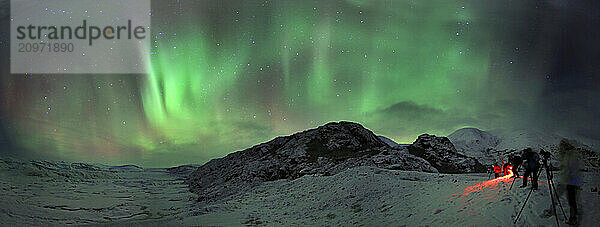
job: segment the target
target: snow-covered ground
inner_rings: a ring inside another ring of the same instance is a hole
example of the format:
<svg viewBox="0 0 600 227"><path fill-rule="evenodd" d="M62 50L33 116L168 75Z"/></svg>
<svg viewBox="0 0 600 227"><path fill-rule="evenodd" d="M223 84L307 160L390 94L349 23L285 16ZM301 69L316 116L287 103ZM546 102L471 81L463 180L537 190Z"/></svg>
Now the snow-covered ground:
<svg viewBox="0 0 600 227"><path fill-rule="evenodd" d="M90 165L85 169L77 168L78 164L43 162L40 166L27 162L9 161L0 159L0 191L0 226L27 226L80 224L116 224L124 222L138 222L148 220L159 222L188 211L192 202L188 201L192 194L179 175L169 173L166 169L144 169L134 166L111 167L99 165ZM66 173L67 177L60 176L54 173ZM82 174L70 174L74 172Z"/></svg>
<svg viewBox="0 0 600 227"><path fill-rule="evenodd" d="M440 226L445 225L456 226L460 225L475 226L511 226L530 188L519 188L522 178L518 180L510 191L511 179L482 183L488 179L486 174L437 174L406 171L386 170L370 167L357 167L333 176L306 176L290 181L284 180L267 183L245 194L226 202L207 207L201 215L183 218L180 223L201 223L209 225L263 224L268 225L327 225L331 226L346 225L391 226ZM533 192L517 225L532 226L554 226L555 220L550 211L551 202L544 172L539 180L539 190ZM581 192L582 226L593 226L600 221L600 210L598 206L600 199L598 192L591 192L591 187L599 187L598 174L586 173L585 184ZM569 212L565 194L561 198L567 216ZM564 220L561 213L559 209L559 219Z"/></svg>
<svg viewBox="0 0 600 227"><path fill-rule="evenodd" d="M192 200L197 196L188 192L187 185L181 180L182 174L173 174L165 169L143 169L131 166L125 167L99 167L94 171L107 171L108 177L83 178L72 180L54 176L29 176L4 168L0 172L0 224L5 225L41 225L88 224L131 225L234 225L267 225L271 226L292 225L308 225L427 226L457 225L478 226L488 226L511 225L530 189L519 188L521 179L508 191L512 179L489 181L487 174L444 174L380 169L373 167L356 167L332 176L304 176L294 180L282 180L267 182L244 193L233 196L228 200L201 207ZM540 190L534 191L517 225L526 226L553 226L555 221L551 211L551 202L544 172L539 181ZM585 182L581 191L580 204L582 212L582 226L596 226L600 221L600 194L591 190L600 186L599 173L584 173ZM569 212L565 194L561 198L565 213ZM559 217L564 220L559 207Z"/></svg>

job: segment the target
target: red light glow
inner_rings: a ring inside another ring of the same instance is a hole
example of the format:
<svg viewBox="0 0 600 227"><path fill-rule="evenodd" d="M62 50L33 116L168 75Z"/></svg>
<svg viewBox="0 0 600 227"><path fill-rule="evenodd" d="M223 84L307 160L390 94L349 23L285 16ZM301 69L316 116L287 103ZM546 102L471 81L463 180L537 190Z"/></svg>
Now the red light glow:
<svg viewBox="0 0 600 227"><path fill-rule="evenodd" d="M498 190L497 185L502 182L508 182L512 180L514 175L513 176L512 166L508 165L506 169L506 175L486 181L483 182L472 186L467 187L461 195L466 196L473 192L487 190L491 189L492 190Z"/></svg>

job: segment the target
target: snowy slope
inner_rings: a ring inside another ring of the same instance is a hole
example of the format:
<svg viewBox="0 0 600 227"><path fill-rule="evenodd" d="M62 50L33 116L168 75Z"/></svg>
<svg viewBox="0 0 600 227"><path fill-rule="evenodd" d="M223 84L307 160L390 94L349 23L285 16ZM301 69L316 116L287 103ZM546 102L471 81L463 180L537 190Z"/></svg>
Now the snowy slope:
<svg viewBox="0 0 600 227"><path fill-rule="evenodd" d="M544 132L532 130L519 129L517 130L495 130L490 132L502 139L501 141L495 149L502 150L506 149L509 150L513 149L520 150L529 147L536 149L540 149L551 150L555 149L558 144L563 137L557 135L550 132Z"/></svg>
<svg viewBox="0 0 600 227"><path fill-rule="evenodd" d="M293 226L354 226L358 225L373 226L511 226L529 191L529 188L519 188L520 181L509 191L512 179L483 183L488 179L486 174L444 174L407 171L386 170L372 167L356 167L332 176L306 176L293 180L282 180L266 183L244 194L239 195L226 202L215 204L205 208L201 215L184 217L178 224L201 223L207 225L227 226L238 225ZM540 189L533 192L516 226L554 226L555 219L551 212L551 202L545 176L541 175L539 183ZM580 222L584 226L592 226L600 220L600 207L595 205L600 201L600 195L596 192L592 192L590 188L598 186L598 174L585 176L584 188L581 192L580 206L584 213ZM568 216L568 207L564 193L561 198L562 204ZM562 213L558 217L563 220Z"/></svg>
<svg viewBox="0 0 600 227"><path fill-rule="evenodd" d="M497 158L497 152L495 152L495 148L500 142L499 138L485 131L480 130L476 128L462 128L452 133L448 137L455 146L456 149L467 156L474 157L484 164L492 164Z"/></svg>
<svg viewBox="0 0 600 227"><path fill-rule="evenodd" d="M181 178L188 177L166 169L146 169L131 165L119 166L109 166L80 163L55 162L47 161L27 161L12 159L0 158L0 226L51 226L103 224L116 225L123 222L133 222L137 223L149 220L158 225L172 218L176 215L190 210L193 202L187 200L194 194L189 192L188 187Z"/></svg>

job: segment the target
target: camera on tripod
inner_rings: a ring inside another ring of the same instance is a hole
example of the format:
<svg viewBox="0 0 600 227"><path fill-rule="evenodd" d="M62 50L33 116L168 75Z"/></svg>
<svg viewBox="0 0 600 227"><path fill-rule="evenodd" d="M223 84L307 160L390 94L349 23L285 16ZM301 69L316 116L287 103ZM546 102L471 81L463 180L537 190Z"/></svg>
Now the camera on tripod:
<svg viewBox="0 0 600 227"><path fill-rule="evenodd" d="M540 155L542 156L542 160L544 163L548 163L547 162L552 155L550 152L543 150L545 149L540 149Z"/></svg>
<svg viewBox="0 0 600 227"><path fill-rule="evenodd" d="M549 171L549 178L552 179L552 174L551 169L552 171L553 167L551 164L549 166L549 158L553 156L550 152L543 150L545 149L540 149L540 152L539 152L542 158L542 167Z"/></svg>

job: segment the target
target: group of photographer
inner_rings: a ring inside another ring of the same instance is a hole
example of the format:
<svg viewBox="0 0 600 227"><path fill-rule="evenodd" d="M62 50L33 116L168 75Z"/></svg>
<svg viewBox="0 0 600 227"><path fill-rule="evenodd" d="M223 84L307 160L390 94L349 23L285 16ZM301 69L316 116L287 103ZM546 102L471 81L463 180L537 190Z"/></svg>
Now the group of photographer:
<svg viewBox="0 0 600 227"><path fill-rule="evenodd" d="M564 139L559 145L560 177L561 185L566 185L567 197L570 210L570 216L567 223L573 225L577 225L577 216L578 212L577 207L577 192L582 183L582 178L580 172L581 161L576 148ZM530 177L532 181L532 190L538 190L538 178L541 172L541 168L546 168L548 175L548 180L552 180L552 176L551 169L553 168L549 161L552 154L542 149L541 148L539 154L531 148L527 148L522 151L521 155L515 154L509 156L509 164L513 166L512 170L515 177L519 177L518 170L520 166L523 166L525 172L523 176L523 182L521 188L526 188Z"/></svg>
<svg viewBox="0 0 600 227"><path fill-rule="evenodd" d="M492 170L494 173L494 178L502 177L508 175L510 171L514 168L510 163L510 158L508 163L504 163L504 161L502 158L500 164L496 163L492 165Z"/></svg>

